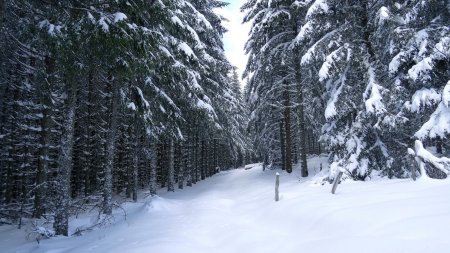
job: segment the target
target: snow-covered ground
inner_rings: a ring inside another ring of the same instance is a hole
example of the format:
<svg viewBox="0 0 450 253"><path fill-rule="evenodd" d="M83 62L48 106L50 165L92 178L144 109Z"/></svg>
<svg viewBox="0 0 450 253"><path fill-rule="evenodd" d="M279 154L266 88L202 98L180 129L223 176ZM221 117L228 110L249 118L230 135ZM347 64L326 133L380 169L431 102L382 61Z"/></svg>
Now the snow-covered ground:
<svg viewBox="0 0 450 253"><path fill-rule="evenodd" d="M4 226L0 226L0 252L93 252L98 253L105 252L206 253L215 252L219 253L256 252L260 253L319 252L409 253L420 252L450 252L450 180L421 179L417 181L380 179L367 182L344 182L338 187L336 195L330 194L331 184L317 184L314 178L300 180L298 168L291 176L281 171L280 202L274 202L275 171L270 170L263 172L260 165L248 169L241 169L223 172L198 184L191 188L173 193L161 193L159 197L143 199L138 203L125 205L128 212L126 221L117 211L117 222L113 225L90 232L82 236L59 237L37 243L23 240L23 231ZM326 158L318 157L311 161L310 174L318 170L320 161L325 163ZM74 220L72 226L78 221Z"/></svg>

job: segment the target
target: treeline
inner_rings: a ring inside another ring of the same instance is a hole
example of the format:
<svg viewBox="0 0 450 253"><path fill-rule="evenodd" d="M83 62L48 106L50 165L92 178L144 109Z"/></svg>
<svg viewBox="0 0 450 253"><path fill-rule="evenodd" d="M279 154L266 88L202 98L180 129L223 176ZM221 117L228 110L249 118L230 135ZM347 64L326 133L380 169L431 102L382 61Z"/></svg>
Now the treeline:
<svg viewBox="0 0 450 253"><path fill-rule="evenodd" d="M225 2L213 0L145 0L91 1L87 0L59 1L35 1L13 0L0 2L0 15L0 222L11 222L21 224L23 218L45 218L52 223L56 235L68 235L68 219L77 205L97 206L105 214L111 214L116 198L137 200L137 190L146 189L153 195L160 187L166 187L169 191L191 185L212 175L222 169L239 166L251 155L244 132L247 117L237 75L224 55L222 36L225 31L221 18L213 10L225 6Z"/></svg>
<svg viewBox="0 0 450 253"><path fill-rule="evenodd" d="M449 155L450 111L448 106L450 98L450 3L445 0L407 0L403 1L357 0L248 0L241 9L247 14L244 21L252 24L250 35L246 45L249 58L245 74L249 79L245 96L251 111L250 128L254 145L260 159L291 172L293 159L298 153L302 164L302 176L307 176L307 166L308 140L319 141L330 154L331 178L340 170L345 171L347 176L357 180L365 180L374 175L393 177L408 177L415 160L420 166L421 173L441 179L450 173L450 159L441 156Z"/></svg>

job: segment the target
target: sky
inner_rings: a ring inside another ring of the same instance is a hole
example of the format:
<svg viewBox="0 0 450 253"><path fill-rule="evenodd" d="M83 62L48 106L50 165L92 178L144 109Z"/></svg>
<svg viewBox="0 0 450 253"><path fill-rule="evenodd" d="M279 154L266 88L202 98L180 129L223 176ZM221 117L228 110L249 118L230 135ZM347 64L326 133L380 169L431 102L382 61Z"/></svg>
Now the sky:
<svg viewBox="0 0 450 253"><path fill-rule="evenodd" d="M244 50L245 43L248 37L248 33L250 28L250 24L242 24L244 14L240 12L240 8L247 0L224 0L230 3L227 7L217 10L217 12L229 20L228 22L224 22L224 26L229 30L224 36L224 41L225 53L227 57L231 64L237 67L239 75L241 76L247 62L247 57ZM240 83L243 85L243 82Z"/></svg>

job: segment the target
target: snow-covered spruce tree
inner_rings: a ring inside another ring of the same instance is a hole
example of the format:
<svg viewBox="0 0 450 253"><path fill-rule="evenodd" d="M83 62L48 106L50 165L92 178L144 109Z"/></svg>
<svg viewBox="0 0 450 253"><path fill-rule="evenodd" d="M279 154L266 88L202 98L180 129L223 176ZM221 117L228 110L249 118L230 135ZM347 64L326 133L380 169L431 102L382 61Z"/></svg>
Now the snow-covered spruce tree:
<svg viewBox="0 0 450 253"><path fill-rule="evenodd" d="M386 168L387 174L391 176L406 176L412 165L408 163L406 148L421 147L423 144L413 144L414 137L422 141L428 146L435 146L439 157L448 149L448 121L445 116L446 101L445 92L447 84L450 79L450 56L449 52L450 44L450 8L447 1L404 1L396 3L388 3L380 9L379 21L389 33L384 39L383 49L385 53L381 59L385 68L382 70L389 74L391 80L387 86L391 95L383 97L387 102L389 114L382 122L385 138L393 140L386 145L395 158L391 167ZM432 159L427 161L426 171L429 176L441 178L448 174L448 170L443 171L434 165ZM419 148L417 155L422 152Z"/></svg>
<svg viewBox="0 0 450 253"><path fill-rule="evenodd" d="M180 76L176 82L169 80L169 86L163 87L165 91L178 106L181 110L176 114L165 114L166 120L177 120L174 116L178 115L179 126L175 128L167 128L163 130L164 134L168 143L174 138L187 141L191 140L195 143L190 143L185 147L195 149L191 154L196 154L200 152L199 139L199 134L195 122L199 122L203 121L210 122L213 117L208 116L214 114L211 104L210 97L206 94L205 85L202 81L204 77L206 65L201 57L205 51L206 46L205 42L200 39L198 30L204 30L211 29L211 25L190 1L182 1L178 2L174 2L174 8L169 14L169 21L174 25L166 41L170 43L165 47L170 56L175 62L172 76ZM204 179L204 171L199 164L198 159L199 155L187 159L192 168L188 171L195 174L195 180L201 171ZM172 185L175 180L175 174L170 172L167 178L168 182ZM187 127L181 121L191 124L194 127ZM183 96L179 96L179 91L181 87L183 91ZM185 132L187 129L195 131ZM189 138L190 134L196 138ZM208 113L203 114L204 110Z"/></svg>
<svg viewBox="0 0 450 253"><path fill-rule="evenodd" d="M420 171L423 176L430 176L436 178L446 178L450 173L450 158L448 158L448 149L446 155L441 157L442 153L435 155L424 148L421 140L428 139L438 139L438 141L447 142L450 131L450 111L449 107L450 103L450 80L444 88L442 92L442 97L440 102L428 121L415 133L415 137L420 138L415 143L414 151L409 149L409 153L416 155L416 160L419 164ZM447 150L448 145L446 145Z"/></svg>
<svg viewBox="0 0 450 253"><path fill-rule="evenodd" d="M287 75L285 66L281 57L283 48L278 46L283 42L284 37L279 35L285 32L286 24L289 17L289 13L285 11L269 6L270 1L249 1L243 5L242 10L247 12L243 22L253 22L249 38L246 44L246 50L249 55L249 59L244 76L252 75L248 84L249 96L246 98L250 106L251 114L250 124L255 132L255 138L254 143L256 150L264 160L270 159L277 160L283 169L291 172L291 164L290 155L286 156L286 153L291 153L291 136L286 136L286 132L290 135L290 126L291 122L286 122L290 115L290 106L285 107L285 103L290 96L289 91L290 87L285 77ZM274 141L278 143L280 153L273 154L274 150L266 149L272 146ZM279 3L276 0L273 6ZM281 40L277 40L280 36Z"/></svg>
<svg viewBox="0 0 450 253"><path fill-rule="evenodd" d="M190 125L182 131L188 142L186 148L193 149L187 162L189 169L201 178L211 175L218 165L218 152L219 145L224 145L226 152L233 156L237 151L233 146L242 149L241 143L237 144L242 138L242 133L232 128L243 124L233 126L229 120L231 117L229 109L238 106L232 99L239 94L233 93L227 75L231 68L225 57L221 38L225 30L221 23L222 19L212 10L226 5L221 1L181 1L181 9L172 20L177 23L178 27L186 31L177 38L183 40L182 48L190 58L191 62L195 63L188 72L191 85L194 89L191 94L197 98L194 105L198 107L185 114ZM230 107L224 106L224 104L230 105ZM206 126L201 122L207 122ZM207 152L208 148L213 152ZM208 157L208 153L213 154Z"/></svg>
<svg viewBox="0 0 450 253"><path fill-rule="evenodd" d="M53 226L56 235L68 235L68 228L69 208L71 196L70 191L70 179L73 165L72 162L73 154L74 132L75 118L77 98L78 82L76 74L79 69L79 64L74 53L77 51L76 47L81 45L75 42L76 36L70 28L73 26L71 15L76 16L73 10L61 15L63 9L71 9L72 5L69 3L65 5L52 6L50 3L42 7L46 11L44 15L47 19L42 22L40 27L43 34L53 37L56 42L48 49L55 60L55 64L59 67L62 74L59 81L59 87L64 97L62 107L61 129L62 133L60 143L57 161L57 176L52 188L55 193L54 202L54 222ZM55 20L53 24L47 20ZM60 43L64 39L66 43Z"/></svg>
<svg viewBox="0 0 450 253"><path fill-rule="evenodd" d="M104 155L105 166L102 174L103 210L104 214L111 214L112 206L111 197L112 199L114 162L116 149L116 136L118 128L119 116L119 111L123 104L123 94L130 82L129 75L132 65L134 57L131 45L138 36L134 35L138 32L127 24L127 16L119 10L126 7L125 3L118 2L105 6L92 3L90 11L80 11L78 24L82 24L73 28L78 36L80 43L85 43L88 45L93 45L95 49L88 55L84 58L86 63L96 64L95 69L88 69L88 71L94 71L102 77L98 79L99 83L108 97L105 101L108 108L105 115L106 127L105 143L106 149ZM123 45L119 48L115 45ZM85 64L90 68L92 65ZM130 33L135 36L129 36Z"/></svg>
<svg viewBox="0 0 450 253"><path fill-rule="evenodd" d="M213 99L213 104L218 116L218 129L215 130L215 138L212 143L214 165L210 166L213 171L217 167L238 167L244 163L243 157L245 153L251 153L252 149L249 145L249 140L245 132L245 126L247 125L248 113L246 105L243 100L239 78L234 67L231 67L226 59L223 47L222 36L225 31L224 27L219 22L222 18L214 14L214 16L212 11L204 16L211 17L211 23L216 34L214 42L209 50L211 55L215 55L215 69L211 69L209 76L214 80L214 86L219 87L209 91ZM220 165L218 161L219 151L224 147L228 161L227 164ZM215 1L214 6L221 7L225 5L222 1Z"/></svg>
<svg viewBox="0 0 450 253"><path fill-rule="evenodd" d="M255 127L255 131L260 133L256 135L256 139L269 141L275 137L279 140L283 165L285 163L289 172L292 160L293 146L299 146L302 165L302 176L307 176L308 172L306 158L306 140L307 122L305 112L310 105L303 100L312 93L306 83L301 72L300 56L305 47L298 39L310 1L249 1L241 8L247 12L244 22L254 22L246 49L250 53L247 75L252 75L249 85L249 102L255 106L252 110L252 117L265 117L259 114L265 114L270 107L271 114L280 111L283 120L268 121L267 119L261 119L251 118L263 124ZM297 129L299 138L299 145L294 145L292 129ZM267 161L268 154L266 150L260 150L263 159ZM279 127L279 138L272 132ZM292 117L292 112L297 112L294 118L294 123ZM264 144L262 149L273 145ZM262 137L262 134L270 134L270 136ZM268 88L263 88L264 84Z"/></svg>
<svg viewBox="0 0 450 253"><path fill-rule="evenodd" d="M244 157L246 152L252 152L252 148L250 146L250 140L246 132L246 128L248 124L248 115L249 117L248 109L241 91L241 84L239 76L235 68L234 67L229 76L229 80L230 88L225 94L227 105L228 110L227 111L228 117L224 117L229 121L227 125L227 131L229 134L229 140L231 140L230 144L233 151L232 154L234 162L234 167L238 167L244 164Z"/></svg>
<svg viewBox="0 0 450 253"><path fill-rule="evenodd" d="M332 171L345 169L352 178L363 180L371 174L371 170L382 168L380 162L387 160L383 145L376 130L377 114L385 109L381 101L381 86L377 84L378 78L375 68L377 63L376 55L373 50L371 37L374 28L370 24L377 14L376 7L371 1L338 1L316 0L310 5L305 18L305 24L300 31L298 39L309 46L301 58L302 65L308 72L312 72L325 87L327 104L325 110L326 122L322 129L322 137L332 154ZM318 80L312 77L310 81Z"/></svg>

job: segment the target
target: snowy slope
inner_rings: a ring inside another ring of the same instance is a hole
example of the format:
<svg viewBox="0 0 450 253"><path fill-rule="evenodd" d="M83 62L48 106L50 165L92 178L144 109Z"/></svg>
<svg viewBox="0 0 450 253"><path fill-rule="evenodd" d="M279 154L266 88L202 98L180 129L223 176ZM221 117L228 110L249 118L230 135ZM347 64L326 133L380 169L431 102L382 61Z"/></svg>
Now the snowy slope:
<svg viewBox="0 0 450 253"><path fill-rule="evenodd" d="M79 237L58 238L42 241L39 245L35 242L28 242L24 244L17 237L17 232L7 231L0 226L0 252L110 252L201 253L220 252L226 253L247 252L269 253L309 252L366 252L382 253L397 252L449 252L450 246L449 234L450 218L450 180L439 180L421 179L415 182L408 180L390 180L382 179L369 182L344 182L338 188L336 196L330 194L331 184L317 184L311 179L299 181L298 169L291 176L281 172L280 188L281 200L274 203L274 183L276 171L262 171L260 165L247 170L243 169L223 172L191 188L173 193L161 193L160 197L144 199L140 203L127 205L128 217L126 221L119 221L114 225L91 232ZM318 166L320 157L312 162L311 170Z"/></svg>

